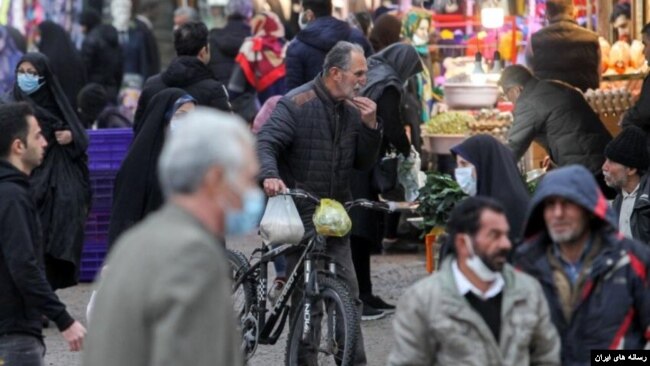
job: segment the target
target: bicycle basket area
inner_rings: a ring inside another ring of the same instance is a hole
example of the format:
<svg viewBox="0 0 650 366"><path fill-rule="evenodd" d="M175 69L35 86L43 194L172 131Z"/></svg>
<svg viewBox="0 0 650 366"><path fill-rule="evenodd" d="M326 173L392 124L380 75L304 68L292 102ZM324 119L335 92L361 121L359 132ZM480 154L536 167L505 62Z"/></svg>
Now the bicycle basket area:
<svg viewBox="0 0 650 366"><path fill-rule="evenodd" d="M352 223L345 209L341 203L331 199L321 199L319 204L314 213L313 220L317 233L324 236L333 237L342 237L346 235L351 231Z"/></svg>

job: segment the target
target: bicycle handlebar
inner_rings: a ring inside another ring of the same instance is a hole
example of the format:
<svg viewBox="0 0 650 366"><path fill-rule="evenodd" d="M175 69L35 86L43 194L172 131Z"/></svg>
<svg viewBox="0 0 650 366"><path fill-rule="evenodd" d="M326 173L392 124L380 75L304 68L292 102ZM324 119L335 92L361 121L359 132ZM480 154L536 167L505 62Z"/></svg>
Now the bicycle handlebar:
<svg viewBox="0 0 650 366"><path fill-rule="evenodd" d="M344 208L348 211L354 207L362 207L368 209L370 209L387 212L392 212L393 208L389 205L385 203L381 202L376 202L365 199L358 199L353 201L347 202L343 204ZM320 199L316 196L304 190L300 189L288 189L283 193L280 194L308 200L315 204L320 204Z"/></svg>

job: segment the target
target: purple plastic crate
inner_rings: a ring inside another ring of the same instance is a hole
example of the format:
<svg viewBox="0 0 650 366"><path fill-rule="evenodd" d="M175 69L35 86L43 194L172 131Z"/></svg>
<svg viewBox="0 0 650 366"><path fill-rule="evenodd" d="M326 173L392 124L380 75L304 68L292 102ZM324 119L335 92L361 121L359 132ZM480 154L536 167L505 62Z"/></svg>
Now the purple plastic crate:
<svg viewBox="0 0 650 366"><path fill-rule="evenodd" d="M95 243L106 246L107 242L108 231L110 222L110 211L97 211L93 210L90 213L86 222L85 229L85 236L86 242L90 242Z"/></svg>
<svg viewBox="0 0 650 366"><path fill-rule="evenodd" d="M90 171L117 171L126 155L133 138L133 131L129 128L115 129L88 130L89 139L88 154Z"/></svg>
<svg viewBox="0 0 650 366"><path fill-rule="evenodd" d="M91 147L93 145L113 144L117 142L120 143L130 143L133 138L133 130L130 128L116 128L114 129L109 129L87 130L88 135Z"/></svg>
<svg viewBox="0 0 650 366"><path fill-rule="evenodd" d="M80 277L80 282L92 282L103 265L107 252L107 245L88 241L84 245L81 258Z"/></svg>

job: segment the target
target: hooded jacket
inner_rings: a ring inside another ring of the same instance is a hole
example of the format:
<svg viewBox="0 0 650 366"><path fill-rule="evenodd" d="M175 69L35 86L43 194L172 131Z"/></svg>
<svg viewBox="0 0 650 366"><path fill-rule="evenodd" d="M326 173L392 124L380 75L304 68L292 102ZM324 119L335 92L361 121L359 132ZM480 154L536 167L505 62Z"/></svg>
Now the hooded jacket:
<svg viewBox="0 0 650 366"><path fill-rule="evenodd" d="M98 25L91 30L84 39L81 50L81 55L87 74L87 81L97 83L104 86L111 102L115 103L122 82L123 72L123 59L122 50L119 43L117 30L111 25Z"/></svg>
<svg viewBox="0 0 650 366"><path fill-rule="evenodd" d="M27 176L5 160L0 160L0 295L0 335L19 333L42 337L42 314L55 322L59 330L66 330L74 321L51 289L46 279L43 260L44 250L37 210L29 193L29 181Z"/></svg>
<svg viewBox="0 0 650 366"><path fill-rule="evenodd" d="M531 238L516 250L514 265L539 280L549 305L552 319L562 339L562 364L566 366L579 365L590 365L590 349L644 349L650 339L650 291L647 272L650 265L650 251L638 242L624 238L617 231L615 213L609 206L592 175L583 167L573 165L550 172L541 181L529 207L525 235ZM550 197L560 197L579 205L591 215L591 248L587 259L574 289L569 318L565 315L560 297L557 277L565 272L553 264L555 256L552 252L553 245L546 228L544 217L544 201Z"/></svg>
<svg viewBox="0 0 650 366"><path fill-rule="evenodd" d="M529 194L517 167L517 162L512 153L505 145L488 135L478 135L469 138L460 144L451 148L452 154L460 156L474 165L477 176L477 195L493 198L504 206L510 227L510 237L513 245L519 243L525 222L524 217L530 199Z"/></svg>
<svg viewBox="0 0 650 366"><path fill-rule="evenodd" d="M508 135L508 145L512 148L516 158L520 159L533 141L539 143L547 152L555 163L560 166L564 166L572 164L580 164L586 167L594 174L601 173L601 167L605 160L604 151L607 144L611 141L612 137L599 118L579 91L563 83L532 78L528 81L516 102L514 113L514 121Z"/></svg>
<svg viewBox="0 0 650 366"><path fill-rule="evenodd" d="M243 43L246 38L251 36L251 27L247 24L243 18L235 17L230 17L225 27L221 29L211 29L209 37L211 58L209 66L215 78L224 85L228 85L235 64L235 60Z"/></svg>
<svg viewBox="0 0 650 366"><path fill-rule="evenodd" d="M149 101L158 93L167 88L179 88L184 90L198 101L198 105L209 106L224 111L231 111L230 104L228 100L228 94L223 84L216 80L209 68L196 57L192 56L179 56L172 61L167 70L148 79L140 97L134 119L134 132L136 136L142 126L144 113L148 106Z"/></svg>
<svg viewBox="0 0 650 366"><path fill-rule="evenodd" d="M289 45L287 50L286 61L287 89L290 90L298 87L314 79L322 70L326 54L340 41L347 41L362 46L366 57L370 56L373 52L369 42L361 32L347 23L330 16L326 16L315 19L304 29L298 33L296 37Z"/></svg>

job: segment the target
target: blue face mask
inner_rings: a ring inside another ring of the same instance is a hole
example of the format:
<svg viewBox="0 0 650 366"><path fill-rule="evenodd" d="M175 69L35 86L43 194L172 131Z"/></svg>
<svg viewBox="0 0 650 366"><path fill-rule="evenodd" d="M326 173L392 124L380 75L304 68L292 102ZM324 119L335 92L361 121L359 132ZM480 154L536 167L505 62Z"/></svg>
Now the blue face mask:
<svg viewBox="0 0 650 366"><path fill-rule="evenodd" d="M43 86L45 82L39 84L39 76L23 73L18 73L17 78L17 82L19 87L25 94L29 95L35 92Z"/></svg>
<svg viewBox="0 0 650 366"><path fill-rule="evenodd" d="M477 192L477 183L476 179L472 175L473 171L473 167L464 167L460 168L455 168L455 176L456 180L460 187L463 192L470 196L475 196Z"/></svg>
<svg viewBox="0 0 650 366"><path fill-rule="evenodd" d="M264 195L259 189L255 188L256 189L249 189L242 194L242 208L237 211L230 211L226 213L225 226L226 235L241 235L251 233L259 224L264 208Z"/></svg>

